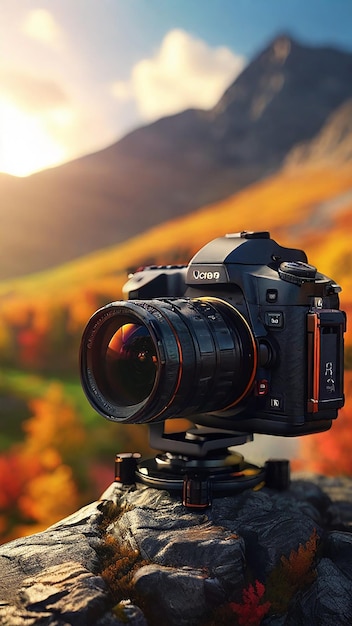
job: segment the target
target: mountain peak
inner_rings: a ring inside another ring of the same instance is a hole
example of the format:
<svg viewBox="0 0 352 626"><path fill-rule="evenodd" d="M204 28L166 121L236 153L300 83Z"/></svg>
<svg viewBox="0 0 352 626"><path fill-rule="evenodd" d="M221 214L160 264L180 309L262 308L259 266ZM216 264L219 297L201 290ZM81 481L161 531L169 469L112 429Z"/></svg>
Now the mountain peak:
<svg viewBox="0 0 352 626"><path fill-rule="evenodd" d="M276 37L269 45L267 49L263 53L264 55L269 53L271 56L271 61L279 64L283 64L285 62L291 51L292 47L297 45L295 41L289 35L285 34L281 34Z"/></svg>
<svg viewBox="0 0 352 626"><path fill-rule="evenodd" d="M268 164L272 155L282 157L299 139L308 140L318 133L330 113L347 99L351 97L350 72L351 64L351 54L328 48L316 48L299 44L287 34L281 34L274 39L243 71L225 93L218 103L210 113L218 137L232 136L231 152L242 159L247 153L256 154L256 159L265 159ZM267 146L270 141L271 149Z"/></svg>
<svg viewBox="0 0 352 626"><path fill-rule="evenodd" d="M250 105L249 100L258 99L263 102L269 100L263 92L279 92L285 81L286 64L293 51L300 48L300 47L292 37L284 33L279 35L247 65L243 71L225 92L219 102L212 111L212 115L215 116L224 111L232 104L242 102L246 111L249 112L254 108ZM259 109L255 104L254 109ZM256 112L253 117L258 117Z"/></svg>

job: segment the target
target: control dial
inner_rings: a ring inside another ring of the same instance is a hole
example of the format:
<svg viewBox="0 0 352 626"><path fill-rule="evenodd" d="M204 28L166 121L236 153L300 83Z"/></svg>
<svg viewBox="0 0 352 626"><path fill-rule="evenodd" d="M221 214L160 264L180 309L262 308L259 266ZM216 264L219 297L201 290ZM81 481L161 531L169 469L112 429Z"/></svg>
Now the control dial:
<svg viewBox="0 0 352 626"><path fill-rule="evenodd" d="M299 261L284 261L279 267L278 272L281 279L294 284L301 285L306 282L315 282L317 275L317 268L307 263Z"/></svg>

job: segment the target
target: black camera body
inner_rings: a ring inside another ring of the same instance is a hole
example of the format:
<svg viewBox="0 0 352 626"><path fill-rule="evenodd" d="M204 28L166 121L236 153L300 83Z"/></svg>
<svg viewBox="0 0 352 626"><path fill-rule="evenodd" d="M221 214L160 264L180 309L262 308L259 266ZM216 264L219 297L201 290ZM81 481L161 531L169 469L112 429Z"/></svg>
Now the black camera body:
<svg viewBox="0 0 352 626"><path fill-rule="evenodd" d="M88 323L83 335L81 350L81 376L84 390L93 407L105 417L119 422L138 423L163 421L170 417L185 417L197 424L215 429L292 436L328 430L344 403L343 382L343 336L346 324L345 313L339 309L339 286L308 263L304 251L279 246L267 232L245 231L215 239L201 249L186 266L152 266L136 271L124 286L124 300L111 303L96 312Z"/></svg>

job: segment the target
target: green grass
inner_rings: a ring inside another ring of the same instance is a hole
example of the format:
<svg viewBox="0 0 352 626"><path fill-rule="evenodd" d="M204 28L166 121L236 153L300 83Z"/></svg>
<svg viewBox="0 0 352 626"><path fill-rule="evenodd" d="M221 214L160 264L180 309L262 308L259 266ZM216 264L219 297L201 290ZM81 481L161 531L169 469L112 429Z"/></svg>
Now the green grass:
<svg viewBox="0 0 352 626"><path fill-rule="evenodd" d="M79 380L73 378L65 380L65 379L53 377L44 377L38 374L33 374L20 370L7 369L1 371L0 382L0 393L18 398L26 402L31 399L44 397L48 388L51 383L58 383L63 387L64 395L73 405L81 417L85 426L89 428L96 424L98 417L96 413L90 406L84 394Z"/></svg>
<svg viewBox="0 0 352 626"><path fill-rule="evenodd" d="M37 374L32 374L22 370L4 369L0 375L0 453L5 451L24 439L25 434L22 428L22 423L31 416L29 403L31 399L45 397L48 388L51 383L59 383L63 389L64 398L73 405L79 421L85 430L86 436L83 450L77 450L77 458L82 454L87 456L94 460L102 460L113 459L116 452L127 451L139 449L144 454L150 450L148 443L149 437L145 426L117 424L102 417L91 407L84 394L79 380L74 378L66 379L55 377L47 377ZM143 434L142 439L137 434L142 430Z"/></svg>

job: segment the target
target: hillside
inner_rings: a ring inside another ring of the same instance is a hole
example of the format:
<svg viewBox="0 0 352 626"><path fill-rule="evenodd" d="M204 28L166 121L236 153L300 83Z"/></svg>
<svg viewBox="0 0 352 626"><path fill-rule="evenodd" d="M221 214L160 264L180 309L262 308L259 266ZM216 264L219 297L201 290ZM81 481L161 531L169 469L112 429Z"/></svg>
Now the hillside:
<svg viewBox="0 0 352 626"><path fill-rule="evenodd" d="M352 254L350 242L350 234L352 227L352 172L349 166L323 170L306 168L292 172L283 170L279 174L253 185L223 201L210 205L187 216L177 218L152 229L121 244L92 254L49 271L18 279L0 282L0 311L2 328L19 323L35 325L58 309L66 309L66 324L81 327L99 304L121 297L121 288L129 272L141 265L156 263L186 263L197 250L211 239L227 232L236 232L244 229L253 230L270 230L273 237L281 244L305 249L311 262L342 285L343 289L342 301L345 307L352 312Z"/></svg>
<svg viewBox="0 0 352 626"><path fill-rule="evenodd" d="M51 267L105 247L124 241L158 224L179 216L188 214L200 207L227 197L240 189L279 170L285 158L298 143L309 141L315 138L334 111L352 97L352 85L350 80L351 54L333 49L302 46L286 36L280 36L253 59L211 111L190 110L158 121L135 131L110 147L62 166L41 172L24 179L0 176L1 233L0 238L0 278L14 277Z"/></svg>

